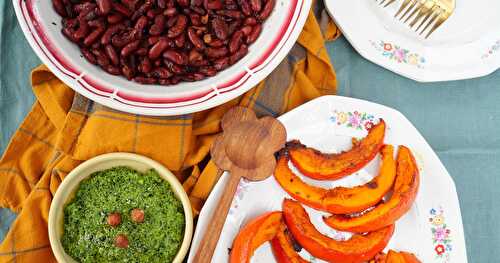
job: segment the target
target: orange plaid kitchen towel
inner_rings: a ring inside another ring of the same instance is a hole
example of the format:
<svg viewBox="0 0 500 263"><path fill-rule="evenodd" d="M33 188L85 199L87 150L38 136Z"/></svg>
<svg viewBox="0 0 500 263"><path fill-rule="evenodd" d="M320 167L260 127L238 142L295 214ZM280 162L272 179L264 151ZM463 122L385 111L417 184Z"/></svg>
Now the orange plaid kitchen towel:
<svg viewBox="0 0 500 263"><path fill-rule="evenodd" d="M260 115L271 115L276 117L307 101L323 95L334 94L336 90L336 79L326 51L324 41L338 36L338 31L326 16L320 4L316 4L310 14L298 42L287 57L267 79L241 97L213 109L193 114L171 117L149 117L123 113L101 106L75 93L58 79L43 65L32 72L33 89L37 99L31 111L13 137L0 163L0 207L9 208L18 214L7 235L0 245L0 262L55 262L48 239L47 223L50 204L59 184L72 169L83 161L98 155L111 152L133 152L147 156L161 162L176 174L188 193L196 215L221 174L209 158L209 148L215 136L220 130L219 120L227 110L236 105L252 108Z"/></svg>

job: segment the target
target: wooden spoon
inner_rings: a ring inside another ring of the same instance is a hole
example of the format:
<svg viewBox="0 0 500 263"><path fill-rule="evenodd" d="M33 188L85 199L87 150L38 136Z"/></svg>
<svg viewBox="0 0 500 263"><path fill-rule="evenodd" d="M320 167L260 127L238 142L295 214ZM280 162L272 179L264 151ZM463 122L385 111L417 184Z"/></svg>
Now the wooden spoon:
<svg viewBox="0 0 500 263"><path fill-rule="evenodd" d="M203 237L193 261L195 263L210 263L212 258L238 185L242 177L252 181L261 181L271 176L277 163L273 154L285 146L286 138L286 131L283 125L277 120L271 117L266 117L258 119L253 111L249 109L241 107L235 107L226 113L222 120L222 124L223 134L217 137L211 149L211 154L214 161L219 168L230 172L230 177L228 182L221 197Z"/></svg>

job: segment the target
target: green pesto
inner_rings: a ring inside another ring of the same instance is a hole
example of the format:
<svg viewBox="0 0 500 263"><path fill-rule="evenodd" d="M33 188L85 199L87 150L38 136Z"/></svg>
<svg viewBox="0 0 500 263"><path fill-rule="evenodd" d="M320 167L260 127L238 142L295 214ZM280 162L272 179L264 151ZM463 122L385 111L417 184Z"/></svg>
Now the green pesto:
<svg viewBox="0 0 500 263"><path fill-rule="evenodd" d="M151 170L145 173L141 173L126 167L118 167L94 173L87 179L81 182L73 200L64 208L64 233L62 239L62 243L66 253L78 262L172 262L183 240L185 221L182 204L175 195L168 182L162 179L155 170ZM145 210L145 219L143 223L136 223L131 220L129 212L135 208L139 208ZM118 211L121 215L121 224L114 228L107 224L107 214ZM130 242L128 248L119 248L114 245L114 239L119 234L125 234Z"/></svg>

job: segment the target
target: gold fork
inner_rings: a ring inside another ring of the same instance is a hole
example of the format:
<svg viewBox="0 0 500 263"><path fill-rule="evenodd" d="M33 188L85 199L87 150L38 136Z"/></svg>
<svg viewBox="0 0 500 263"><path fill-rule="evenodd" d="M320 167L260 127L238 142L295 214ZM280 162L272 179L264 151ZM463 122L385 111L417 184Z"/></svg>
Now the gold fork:
<svg viewBox="0 0 500 263"><path fill-rule="evenodd" d="M427 38L451 16L455 8L455 0L404 0L404 1L400 8L395 15L395 17L405 21L403 23L408 23L412 19L409 25L411 29L415 28L416 32L422 35L426 32L425 38ZM397 0L387 0L389 1L382 0L379 4L385 4L384 7L385 7L395 2Z"/></svg>

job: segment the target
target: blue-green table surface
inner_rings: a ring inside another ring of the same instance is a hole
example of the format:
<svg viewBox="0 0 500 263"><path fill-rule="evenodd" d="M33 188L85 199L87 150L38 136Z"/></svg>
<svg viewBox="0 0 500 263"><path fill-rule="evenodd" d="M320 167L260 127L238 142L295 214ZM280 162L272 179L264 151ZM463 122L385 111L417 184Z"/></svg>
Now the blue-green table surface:
<svg viewBox="0 0 500 263"><path fill-rule="evenodd" d="M500 71L485 77L471 80L426 84L418 83L390 72L362 58L345 39L342 38L327 46L339 80L339 95L369 100L392 107L402 112L418 129L437 153L456 183L460 201L467 244L469 262L500 262L500 228L498 217L500 217ZM0 1L0 152L4 151L12 135L30 109L34 99L29 80L30 71L41 62L31 50L18 25L9 0ZM15 215L6 209L0 209L0 240L2 240Z"/></svg>

